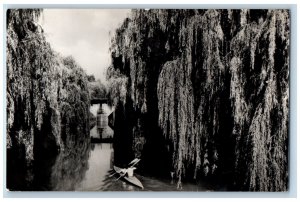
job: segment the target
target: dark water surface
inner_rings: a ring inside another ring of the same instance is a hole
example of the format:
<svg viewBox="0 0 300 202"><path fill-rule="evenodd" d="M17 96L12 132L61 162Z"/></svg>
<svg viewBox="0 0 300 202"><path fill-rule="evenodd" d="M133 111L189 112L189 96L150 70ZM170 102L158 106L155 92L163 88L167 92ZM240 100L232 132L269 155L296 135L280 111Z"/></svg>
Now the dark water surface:
<svg viewBox="0 0 300 202"><path fill-rule="evenodd" d="M146 176L139 175L139 166L137 165L137 169L135 175L141 182L144 186L144 190L137 187L126 182L121 179L117 180L118 176L111 176L114 163L114 152L112 143L91 143L88 141L79 146L63 150L56 156L50 159L41 160L35 164L34 168L30 172L30 178L25 179L12 189L10 190L46 191L205 191L209 190L208 186L183 183L182 189L178 190L176 182L172 181L171 178L162 179ZM14 183L26 175L21 172L21 176L16 175ZM16 169L13 173L17 173Z"/></svg>
<svg viewBox="0 0 300 202"><path fill-rule="evenodd" d="M51 158L41 158L35 161L32 169L27 171L30 174L22 173L18 175L15 174L25 170L15 165L10 167L14 168L10 173L11 184L16 185L12 190L48 191L206 191L210 189L207 186L183 183L182 189L178 190L176 182L172 181L170 177L165 179L160 179L139 175L139 166L137 165L137 169L135 175L141 182L144 186L144 190L119 179L117 175L111 176L114 163L114 151L112 143L91 143L89 138L82 141L75 141L57 154L52 156ZM98 127L97 125L90 130L91 137L99 138ZM103 137L112 136L114 132L109 128L103 128ZM106 114L111 113L112 109L105 105L104 105L103 109ZM96 115L99 107L93 106L90 111ZM21 178L25 178L21 182Z"/></svg>
<svg viewBox="0 0 300 202"><path fill-rule="evenodd" d="M144 190L143 190L120 179L118 181L116 176L111 176L113 165L113 148L111 143L102 143L100 144L91 144L88 156L88 160L81 163L81 165L73 164L74 160L71 160L72 156L68 158L62 157L58 157L56 162L52 169L51 180L52 185L51 186L53 190L69 191L73 190L76 191L205 191L208 189L200 185L190 184L183 184L183 190L178 190L176 183L172 182L172 180L161 180L154 178L147 177L136 174L135 175L142 183L144 186Z"/></svg>

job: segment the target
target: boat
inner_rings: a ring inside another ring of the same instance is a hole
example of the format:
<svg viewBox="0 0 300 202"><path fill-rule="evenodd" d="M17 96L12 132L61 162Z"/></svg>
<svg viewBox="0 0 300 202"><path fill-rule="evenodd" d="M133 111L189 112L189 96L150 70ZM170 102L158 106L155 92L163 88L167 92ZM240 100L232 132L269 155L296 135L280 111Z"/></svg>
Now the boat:
<svg viewBox="0 0 300 202"><path fill-rule="evenodd" d="M139 179L132 175L133 176L129 176L128 174L128 170L124 168L119 168L121 167L114 166L114 168L115 172L119 174L120 175L119 179L121 177L126 181L129 183L134 185L142 189L144 189L143 185L142 184ZM133 169L133 167L129 167L132 169Z"/></svg>

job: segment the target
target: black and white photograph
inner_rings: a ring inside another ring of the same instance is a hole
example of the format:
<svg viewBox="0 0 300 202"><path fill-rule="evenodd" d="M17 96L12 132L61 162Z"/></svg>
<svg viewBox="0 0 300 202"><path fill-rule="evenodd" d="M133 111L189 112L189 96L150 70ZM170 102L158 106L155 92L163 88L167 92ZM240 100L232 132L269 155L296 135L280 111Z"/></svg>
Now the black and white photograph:
<svg viewBox="0 0 300 202"><path fill-rule="evenodd" d="M6 10L5 36L6 92L6 142L4 146L6 150L6 188L11 192L19 191L144 192L289 192L290 172L290 48L291 14L290 9L150 9L66 8L34 8L10 8Z"/></svg>

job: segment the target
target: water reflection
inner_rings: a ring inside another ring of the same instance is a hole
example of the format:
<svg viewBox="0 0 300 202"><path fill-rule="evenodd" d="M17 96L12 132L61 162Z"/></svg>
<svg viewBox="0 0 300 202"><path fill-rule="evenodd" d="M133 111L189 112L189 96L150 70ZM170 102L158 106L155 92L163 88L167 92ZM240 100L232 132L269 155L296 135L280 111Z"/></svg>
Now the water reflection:
<svg viewBox="0 0 300 202"><path fill-rule="evenodd" d="M76 190L77 185L82 181L85 175L84 175L89 166L88 162L90 154L90 142L82 145L82 147L75 148L71 150L62 151L57 157L55 162L51 170L51 179L50 181L52 190L67 191Z"/></svg>
<svg viewBox="0 0 300 202"><path fill-rule="evenodd" d="M140 174L135 173L135 175L143 184L145 189L143 190L122 180L122 179L117 180L118 176L117 175L111 176L113 172L112 168L114 164L114 155L113 148L112 144L106 143L100 144L92 144L89 157L88 164L88 168L85 173L83 179L75 188L75 190L82 191L199 191L208 190L205 186L198 184L198 185L190 183L184 183L182 190L177 190L177 185L170 180L166 179L165 180L161 179L154 178L138 175Z"/></svg>
<svg viewBox="0 0 300 202"><path fill-rule="evenodd" d="M141 191L143 190L122 180L122 178L117 180L118 175L111 176L114 163L114 151L112 143L91 143L89 138L82 139L77 141L72 147L67 148L52 159L42 160L35 171L35 190L75 191ZM177 190L177 185L170 179L160 179L138 175L139 170L137 170L136 176L144 186L144 191L202 191L207 190L207 187L199 184L189 184L183 183L183 190ZM92 137L99 138L99 129L97 125L91 129L90 134ZM102 131L103 138L106 138L112 134L112 130L108 127ZM104 109L108 115L111 109L107 105L103 105ZM91 109L91 111L96 113L100 106L96 106ZM124 154L121 153L121 158L124 158Z"/></svg>
<svg viewBox="0 0 300 202"><path fill-rule="evenodd" d="M95 104L90 107L90 111L96 118L96 124L90 131L90 136L94 139L110 139L112 138L114 133L112 129L108 126L108 115L112 114L113 108L107 105L108 104L104 104L98 105L100 104Z"/></svg>
<svg viewBox="0 0 300 202"><path fill-rule="evenodd" d="M88 170L85 172L83 180L77 185L76 190L83 191L95 191L103 189L106 185L105 184L105 180L108 179L109 171L112 168L113 164L113 153L112 144L103 143L101 144L91 144L93 145L91 149L90 154L88 161Z"/></svg>
<svg viewBox="0 0 300 202"><path fill-rule="evenodd" d="M50 180L44 182L49 182L43 188L39 187L39 190L71 191L205 191L209 189L207 187L199 184L192 184L183 183L183 190L177 190L177 185L169 179L159 179L140 175L136 172L135 175L141 182L144 186L144 190L137 187L126 182L121 179L117 180L118 176L117 175L111 176L114 163L114 156L113 145L110 143L103 143L99 144L87 144L80 148L74 151L63 151L57 156L50 170Z"/></svg>

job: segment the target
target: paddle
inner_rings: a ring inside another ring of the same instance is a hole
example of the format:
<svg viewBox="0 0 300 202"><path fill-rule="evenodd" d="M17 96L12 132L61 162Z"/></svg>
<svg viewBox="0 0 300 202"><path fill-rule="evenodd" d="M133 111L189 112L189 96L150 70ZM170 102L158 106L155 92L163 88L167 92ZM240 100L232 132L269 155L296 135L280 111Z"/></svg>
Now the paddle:
<svg viewBox="0 0 300 202"><path fill-rule="evenodd" d="M134 165L136 165L141 159L138 159L138 158L135 159L128 164L128 165L131 165L130 168L132 168ZM132 165L131 164L132 164Z"/></svg>
<svg viewBox="0 0 300 202"><path fill-rule="evenodd" d="M114 174L109 175L109 177L110 177L114 176L117 172L112 173Z"/></svg>
<svg viewBox="0 0 300 202"><path fill-rule="evenodd" d="M135 159L131 161L128 165L135 164L141 160L137 158L135 158Z"/></svg>
<svg viewBox="0 0 300 202"><path fill-rule="evenodd" d="M118 181L120 178L125 176L126 175L126 171L125 173L121 175L120 173L120 176L114 181Z"/></svg>
<svg viewBox="0 0 300 202"><path fill-rule="evenodd" d="M131 161L128 165L128 166L131 165L129 168L133 168L135 164L136 165L141 159L135 158L135 159ZM118 181L120 178L125 176L127 172L124 172L124 174L118 173L121 175L114 181ZM113 176L117 173L119 172L114 171L114 173L108 176L111 177Z"/></svg>

